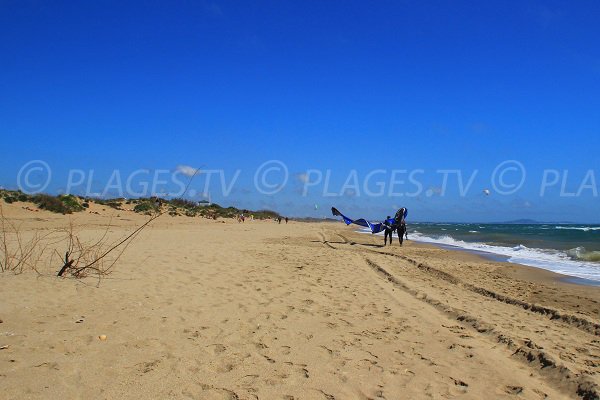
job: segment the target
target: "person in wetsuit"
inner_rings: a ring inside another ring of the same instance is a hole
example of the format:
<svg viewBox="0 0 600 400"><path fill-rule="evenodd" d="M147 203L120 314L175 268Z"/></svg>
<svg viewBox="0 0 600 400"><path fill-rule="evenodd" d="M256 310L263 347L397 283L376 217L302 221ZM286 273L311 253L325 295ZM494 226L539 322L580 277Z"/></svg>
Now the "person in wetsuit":
<svg viewBox="0 0 600 400"><path fill-rule="evenodd" d="M408 239L407 234L406 221L405 223L406 209L402 208L396 213L395 218L395 227L394 227L397 231L398 236L399 240L399 243L402 247L404 238L406 235L406 239Z"/></svg>
<svg viewBox="0 0 600 400"><path fill-rule="evenodd" d="M395 228L392 225L388 220L392 217L388 216L387 216L385 221L383 222L384 228L385 226L384 233L384 246L387 245L387 239L389 235L389 240L390 246L392 243L392 235Z"/></svg>

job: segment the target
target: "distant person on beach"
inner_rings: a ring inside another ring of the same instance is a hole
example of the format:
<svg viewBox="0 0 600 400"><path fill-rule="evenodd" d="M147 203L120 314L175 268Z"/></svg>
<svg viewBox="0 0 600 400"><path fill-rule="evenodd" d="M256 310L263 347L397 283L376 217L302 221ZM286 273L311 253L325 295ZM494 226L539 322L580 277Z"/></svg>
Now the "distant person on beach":
<svg viewBox="0 0 600 400"><path fill-rule="evenodd" d="M285 222L287 225L288 221L288 217L285 217Z"/></svg>
<svg viewBox="0 0 600 400"><path fill-rule="evenodd" d="M383 224L385 228L384 233L384 246L388 245L387 244L387 239L389 235L389 241L391 246L392 242L392 236L394 229L393 225L389 223L390 216L387 216L385 222L384 220Z"/></svg>
<svg viewBox="0 0 600 400"><path fill-rule="evenodd" d="M282 218L280 217L278 217L277 220L280 225Z"/></svg>

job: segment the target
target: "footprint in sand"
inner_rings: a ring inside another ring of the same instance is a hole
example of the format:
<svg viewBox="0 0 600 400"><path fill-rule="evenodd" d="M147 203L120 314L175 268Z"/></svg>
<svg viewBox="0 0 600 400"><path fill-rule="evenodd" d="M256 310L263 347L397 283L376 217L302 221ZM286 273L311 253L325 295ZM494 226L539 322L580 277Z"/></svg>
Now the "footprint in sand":
<svg viewBox="0 0 600 400"><path fill-rule="evenodd" d="M154 360L154 361L139 363L141 364L137 364L139 368L139 371L145 374L150 372L152 371L160 364L161 360Z"/></svg>
<svg viewBox="0 0 600 400"><path fill-rule="evenodd" d="M226 347L224 345L220 344L211 344L213 345L209 345L206 347L214 346L213 349L214 354L218 354L223 353L226 349Z"/></svg>
<svg viewBox="0 0 600 400"><path fill-rule="evenodd" d="M456 388L460 390L460 392L464 392L463 393L467 391L469 385L465 382L459 379L457 379L450 377L451 378Z"/></svg>
<svg viewBox="0 0 600 400"><path fill-rule="evenodd" d="M302 367L300 370L301 374L306 378L308 379L310 377L308 369L306 367Z"/></svg>
<svg viewBox="0 0 600 400"><path fill-rule="evenodd" d="M517 395L522 393L524 389L522 388L524 387L516 386L506 386L505 391L509 394Z"/></svg>
<svg viewBox="0 0 600 400"><path fill-rule="evenodd" d="M236 366L230 363L224 363L220 365L216 368L217 373L218 372L223 373L232 371L235 367Z"/></svg>
<svg viewBox="0 0 600 400"><path fill-rule="evenodd" d="M265 355L262 356L268 361L268 362L273 364L273 363L277 362L275 360Z"/></svg>

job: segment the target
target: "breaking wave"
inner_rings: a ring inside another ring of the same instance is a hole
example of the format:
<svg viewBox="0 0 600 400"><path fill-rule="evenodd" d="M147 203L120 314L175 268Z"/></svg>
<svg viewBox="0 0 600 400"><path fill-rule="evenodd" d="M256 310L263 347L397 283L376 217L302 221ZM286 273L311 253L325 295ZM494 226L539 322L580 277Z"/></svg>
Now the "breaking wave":
<svg viewBox="0 0 600 400"><path fill-rule="evenodd" d="M423 235L415 231L408 235L410 239L420 242L438 244L468 250L489 253L506 257L508 262L541 268L557 273L596 281L600 281L600 251L587 252L583 246L566 251L531 248L521 245L513 247L491 245L477 242L467 242L455 239L448 235L433 237Z"/></svg>

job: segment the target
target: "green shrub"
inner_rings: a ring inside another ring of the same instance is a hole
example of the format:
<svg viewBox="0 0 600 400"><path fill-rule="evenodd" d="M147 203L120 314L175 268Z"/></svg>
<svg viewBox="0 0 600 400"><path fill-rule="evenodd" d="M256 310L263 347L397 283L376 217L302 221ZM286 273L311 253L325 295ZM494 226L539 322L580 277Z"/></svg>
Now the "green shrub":
<svg viewBox="0 0 600 400"><path fill-rule="evenodd" d="M122 210L121 205L122 207L122 203L118 201L109 201L105 203L107 204L106 205L117 210Z"/></svg>
<svg viewBox="0 0 600 400"><path fill-rule="evenodd" d="M21 202L26 202L30 200L30 196L27 195L23 193L19 193L17 196L17 200Z"/></svg>
<svg viewBox="0 0 600 400"><path fill-rule="evenodd" d="M59 213L66 214L73 213L59 198L45 194L36 194L33 199L34 203L41 209L44 209L49 211Z"/></svg>
<svg viewBox="0 0 600 400"><path fill-rule="evenodd" d="M251 212L255 217L255 218L262 219L268 219L279 218L280 214L274 211L268 210L259 210L253 213Z"/></svg>
<svg viewBox="0 0 600 400"><path fill-rule="evenodd" d="M134 207L134 211L138 213L143 213L150 214L150 213L158 211L158 210L154 203L150 201L144 201L139 203Z"/></svg>
<svg viewBox="0 0 600 400"><path fill-rule="evenodd" d="M61 195L58 197L59 199L71 213L72 212L82 211L84 208L79 201L79 200L76 196L69 194L65 195Z"/></svg>
<svg viewBox="0 0 600 400"><path fill-rule="evenodd" d="M175 198L177 199L172 199L168 202L172 205L179 208L192 209L196 208L197 207L197 203L186 199L180 198Z"/></svg>
<svg viewBox="0 0 600 400"><path fill-rule="evenodd" d="M82 211L84 208L76 197L72 195L62 195L57 197L44 194L37 194L31 198L31 201L37 205L40 209L44 209L53 212L65 214L69 214L73 212Z"/></svg>
<svg viewBox="0 0 600 400"><path fill-rule="evenodd" d="M107 206L118 210L122 210L121 206L124 199L120 198L112 199L103 199L97 198L92 200L97 204Z"/></svg>

